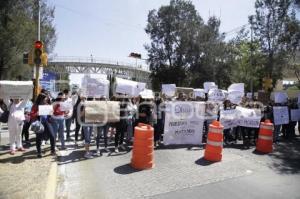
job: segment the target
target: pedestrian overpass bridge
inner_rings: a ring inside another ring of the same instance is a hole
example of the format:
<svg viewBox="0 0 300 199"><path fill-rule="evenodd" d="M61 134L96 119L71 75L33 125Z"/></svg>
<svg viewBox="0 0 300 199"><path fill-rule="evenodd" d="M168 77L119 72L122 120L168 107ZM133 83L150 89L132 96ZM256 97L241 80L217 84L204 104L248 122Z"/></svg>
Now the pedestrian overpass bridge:
<svg viewBox="0 0 300 199"><path fill-rule="evenodd" d="M135 64L131 63L120 62L111 60L107 60L99 59L91 57L60 57L56 56L56 57L49 58L48 63L47 69L58 74L68 74L72 73L91 74L99 74L114 75L118 77L136 80L134 81L144 82L150 85L150 72L149 68L145 63L143 64L137 63L137 59Z"/></svg>

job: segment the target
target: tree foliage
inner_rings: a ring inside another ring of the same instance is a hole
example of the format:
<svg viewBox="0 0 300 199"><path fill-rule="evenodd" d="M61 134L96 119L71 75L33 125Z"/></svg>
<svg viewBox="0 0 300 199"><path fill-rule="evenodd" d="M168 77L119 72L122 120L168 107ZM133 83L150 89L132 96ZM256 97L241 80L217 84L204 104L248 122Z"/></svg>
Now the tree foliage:
<svg viewBox="0 0 300 199"><path fill-rule="evenodd" d="M0 3L0 53L0 79L31 79L32 77L31 67L22 63L22 57L24 52L28 52L33 46L34 41L37 39L37 7L36 0L2 0ZM46 4L46 0L40 0L41 12L41 40L44 42L45 50L48 54L53 50L56 40L55 29L52 23L54 18L54 7L50 7Z"/></svg>

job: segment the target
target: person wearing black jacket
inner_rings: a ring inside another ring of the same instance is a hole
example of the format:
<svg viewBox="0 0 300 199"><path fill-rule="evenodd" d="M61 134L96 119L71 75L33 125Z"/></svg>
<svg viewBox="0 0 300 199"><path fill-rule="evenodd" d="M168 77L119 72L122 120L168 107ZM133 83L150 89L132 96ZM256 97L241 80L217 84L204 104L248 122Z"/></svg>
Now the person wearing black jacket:
<svg viewBox="0 0 300 199"><path fill-rule="evenodd" d="M128 111L127 108L128 98L123 97L125 98L119 98L120 104L120 121L116 123L116 127L115 142L115 148L114 150L117 154L119 151L119 147L123 150L125 150L125 148L123 144L124 136L124 135L127 130Z"/></svg>

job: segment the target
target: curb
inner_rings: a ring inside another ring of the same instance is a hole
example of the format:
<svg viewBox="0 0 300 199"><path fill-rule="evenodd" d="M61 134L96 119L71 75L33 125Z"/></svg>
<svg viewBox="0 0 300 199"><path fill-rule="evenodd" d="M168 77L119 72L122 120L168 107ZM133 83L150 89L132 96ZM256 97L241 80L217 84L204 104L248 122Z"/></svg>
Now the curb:
<svg viewBox="0 0 300 199"><path fill-rule="evenodd" d="M53 162L50 167L50 170L48 176L46 189L45 194L45 199L54 199L56 198L56 194L57 178L57 163L55 162Z"/></svg>

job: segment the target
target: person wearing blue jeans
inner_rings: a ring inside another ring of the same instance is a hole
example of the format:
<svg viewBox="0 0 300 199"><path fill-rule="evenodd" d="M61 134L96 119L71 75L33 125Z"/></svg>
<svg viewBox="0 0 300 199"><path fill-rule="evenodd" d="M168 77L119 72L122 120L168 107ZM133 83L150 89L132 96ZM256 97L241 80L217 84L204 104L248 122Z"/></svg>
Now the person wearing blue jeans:
<svg viewBox="0 0 300 199"><path fill-rule="evenodd" d="M61 142L61 149L64 150L65 148L64 133L64 119L60 119L56 118L57 119L52 119L54 120L52 124L53 124L53 129L56 135L58 133L59 138Z"/></svg>
<svg viewBox="0 0 300 199"><path fill-rule="evenodd" d="M93 157L92 156L90 153L90 149L89 149L91 141L91 135L93 126L83 125L85 126L82 126L84 132L85 148L85 152L86 150L84 157L88 159Z"/></svg>
<svg viewBox="0 0 300 199"><path fill-rule="evenodd" d="M107 152L108 152L107 145L108 145L107 141L108 125L109 124L106 124L102 126L98 126L97 129L96 144L96 148L97 150L95 155L99 156L101 155L100 150L100 144L101 132L103 132L104 142L104 148L105 146L104 150Z"/></svg>

